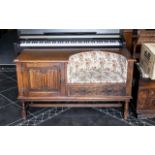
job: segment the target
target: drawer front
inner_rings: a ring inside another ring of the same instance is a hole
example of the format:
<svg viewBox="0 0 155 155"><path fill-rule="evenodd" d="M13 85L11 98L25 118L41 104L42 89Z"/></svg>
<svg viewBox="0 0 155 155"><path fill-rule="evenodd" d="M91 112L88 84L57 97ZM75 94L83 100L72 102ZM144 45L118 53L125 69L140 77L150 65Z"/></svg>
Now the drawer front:
<svg viewBox="0 0 155 155"><path fill-rule="evenodd" d="M140 90L138 96L138 106L137 104L138 109L146 110L150 110L148 109L153 110L154 109L155 111L155 89L149 89L151 90L146 89L144 90Z"/></svg>
<svg viewBox="0 0 155 155"><path fill-rule="evenodd" d="M93 85L95 86L91 85L84 85L86 84L80 85L80 84L78 85L68 85L67 90L68 88L68 96L91 96L89 97L96 96L120 96L125 95L125 85Z"/></svg>

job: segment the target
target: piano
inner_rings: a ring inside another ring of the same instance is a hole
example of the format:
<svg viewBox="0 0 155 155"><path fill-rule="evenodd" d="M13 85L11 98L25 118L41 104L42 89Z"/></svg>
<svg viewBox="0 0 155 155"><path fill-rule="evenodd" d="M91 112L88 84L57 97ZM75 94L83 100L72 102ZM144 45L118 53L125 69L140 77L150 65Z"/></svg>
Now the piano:
<svg viewBox="0 0 155 155"><path fill-rule="evenodd" d="M18 51L19 51L24 48L120 48L124 46L124 42L122 30L118 29L19 29L18 32L18 36L19 40L17 44L16 45L16 50L18 47Z"/></svg>

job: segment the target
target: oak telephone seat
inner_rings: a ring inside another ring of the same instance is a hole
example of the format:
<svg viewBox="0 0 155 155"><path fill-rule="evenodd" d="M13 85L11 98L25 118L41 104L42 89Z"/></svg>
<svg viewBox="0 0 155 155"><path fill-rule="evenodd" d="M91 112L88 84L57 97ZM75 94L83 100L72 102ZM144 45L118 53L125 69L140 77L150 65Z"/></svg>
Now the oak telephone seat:
<svg viewBox="0 0 155 155"><path fill-rule="evenodd" d="M37 53L30 50L28 51L23 51L20 55L15 61L17 66L17 71L18 87L19 93L18 98L22 103L22 114L23 118L26 118L26 109L27 105L34 107L101 107L124 107L124 118L127 119L128 113L129 102L132 97L131 96L133 69L134 59L132 59L129 53L127 54L127 50L120 52L114 52L101 50L89 51L80 51L75 53L71 52L66 53L62 52L57 53L55 52L45 51L45 54L41 51ZM67 104L59 103L60 102L67 101ZM43 103L36 103L34 102L45 102ZM74 102L78 100L78 103Z"/></svg>

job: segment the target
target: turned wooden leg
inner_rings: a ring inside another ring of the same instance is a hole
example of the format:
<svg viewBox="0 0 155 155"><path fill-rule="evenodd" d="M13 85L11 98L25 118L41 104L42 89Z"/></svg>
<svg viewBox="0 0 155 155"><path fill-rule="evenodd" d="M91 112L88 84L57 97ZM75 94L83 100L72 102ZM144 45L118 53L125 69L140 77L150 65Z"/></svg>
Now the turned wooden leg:
<svg viewBox="0 0 155 155"><path fill-rule="evenodd" d="M25 121L26 117L26 104L23 100L22 102L22 117Z"/></svg>
<svg viewBox="0 0 155 155"><path fill-rule="evenodd" d="M124 108L124 119L127 120L129 112L129 102L127 101L125 101Z"/></svg>

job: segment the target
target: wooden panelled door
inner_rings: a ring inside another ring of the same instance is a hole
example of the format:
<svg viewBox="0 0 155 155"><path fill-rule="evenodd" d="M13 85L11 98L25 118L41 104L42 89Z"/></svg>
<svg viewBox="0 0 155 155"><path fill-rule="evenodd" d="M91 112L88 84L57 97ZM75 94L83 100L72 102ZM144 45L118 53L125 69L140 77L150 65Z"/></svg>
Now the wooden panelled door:
<svg viewBox="0 0 155 155"><path fill-rule="evenodd" d="M35 97L41 97L62 96L64 93L64 64L62 63L41 63L37 62L39 63L25 63L21 65L25 65L21 68L24 68L23 73L23 94L24 96Z"/></svg>

